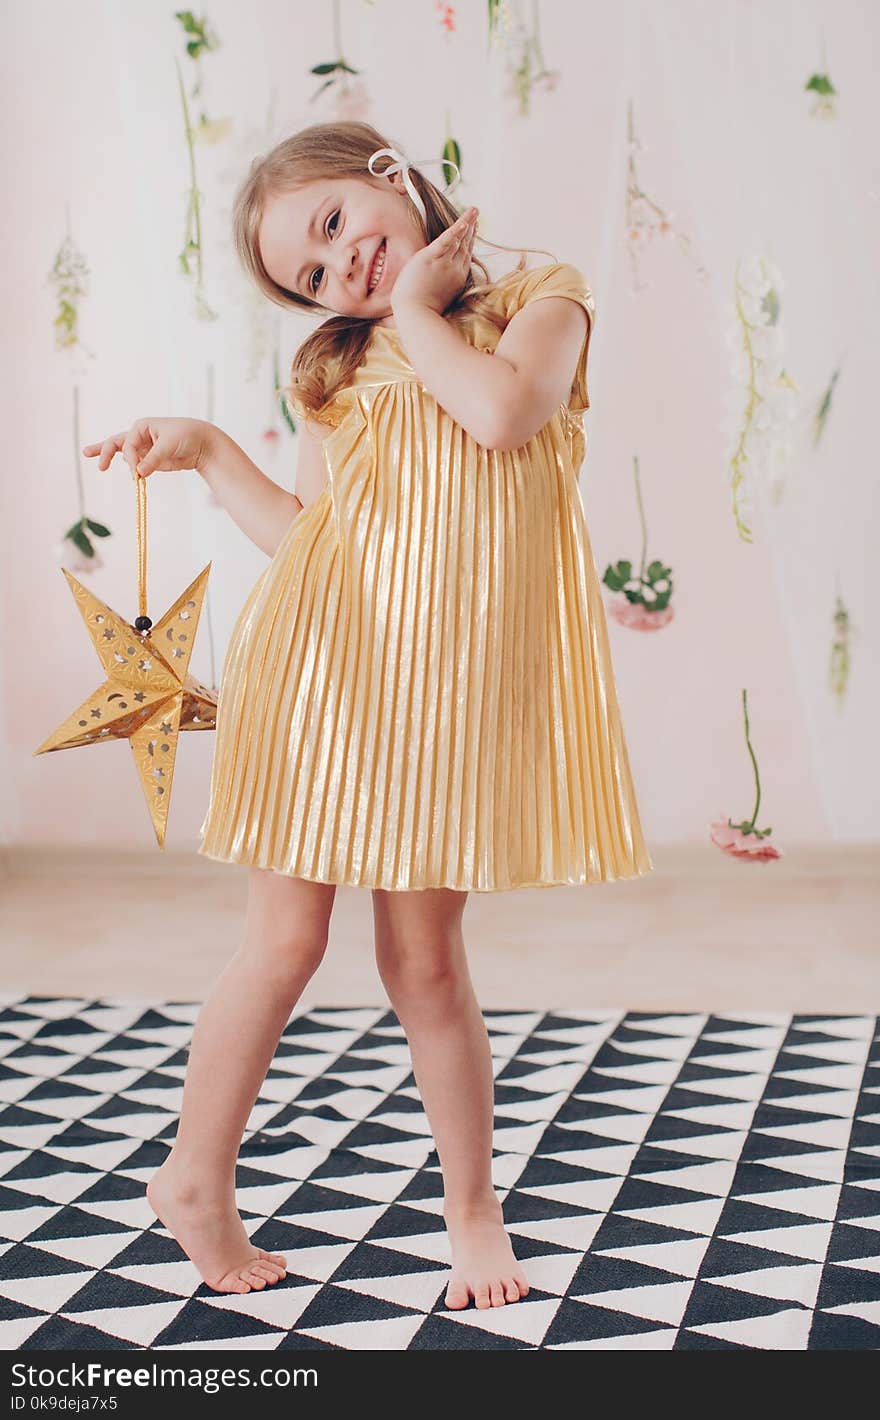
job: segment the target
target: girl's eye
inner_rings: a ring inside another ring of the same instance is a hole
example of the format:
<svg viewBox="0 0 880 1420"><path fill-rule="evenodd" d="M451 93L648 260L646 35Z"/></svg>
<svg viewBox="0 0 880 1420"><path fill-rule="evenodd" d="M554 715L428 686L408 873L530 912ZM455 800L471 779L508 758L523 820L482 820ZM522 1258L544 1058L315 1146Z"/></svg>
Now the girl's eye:
<svg viewBox="0 0 880 1420"><path fill-rule="evenodd" d="M314 271L309 279L309 284L312 294L317 294L318 287L314 286ZM332 213L328 221L327 225L332 221L334 217L338 217L339 213L338 209ZM322 273L321 279L323 282L323 268L315 268ZM321 282L317 284L320 286Z"/></svg>

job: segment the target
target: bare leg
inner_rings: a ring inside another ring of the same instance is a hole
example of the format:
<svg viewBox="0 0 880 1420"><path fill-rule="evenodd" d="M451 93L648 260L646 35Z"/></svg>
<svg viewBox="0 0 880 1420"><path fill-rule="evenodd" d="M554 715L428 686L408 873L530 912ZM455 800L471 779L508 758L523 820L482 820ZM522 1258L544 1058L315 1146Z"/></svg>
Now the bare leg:
<svg viewBox="0 0 880 1420"><path fill-rule="evenodd" d="M243 1131L273 1057L280 1035L303 989L321 961L327 943L335 886L285 876L269 870L251 869L245 941L225 967L198 1015L190 1050L179 1125L172 1151L147 1185L147 1200L211 1288L219 1292L246 1292L275 1282L285 1274L285 1258L254 1246L248 1238L235 1201L235 1168Z"/></svg>
<svg viewBox="0 0 880 1420"><path fill-rule="evenodd" d="M379 973L409 1041L415 1076L436 1144L444 1179L444 1216L452 1250L453 1268L445 1299L448 1308L466 1307L472 1294L477 1307L497 1306L518 1300L530 1290L503 1224L503 1212L493 1186L491 1168L494 1109L494 1084L488 1035L468 970L461 925L467 893L445 889L393 892L373 890L376 957Z"/></svg>

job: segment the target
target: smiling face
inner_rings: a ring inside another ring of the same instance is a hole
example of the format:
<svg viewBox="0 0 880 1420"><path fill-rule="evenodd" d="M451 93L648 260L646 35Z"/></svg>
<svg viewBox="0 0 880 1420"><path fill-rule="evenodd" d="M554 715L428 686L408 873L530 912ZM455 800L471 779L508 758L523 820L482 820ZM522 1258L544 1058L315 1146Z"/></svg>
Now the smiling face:
<svg viewBox="0 0 880 1420"><path fill-rule="evenodd" d="M267 272L278 285L317 302L332 313L366 318L384 324L393 324L390 296L397 273L409 257L426 245L419 216L402 183L400 172L387 177L315 179L290 192L272 194L267 200L259 230L260 253ZM384 268L376 289L367 290L373 261L384 242Z"/></svg>

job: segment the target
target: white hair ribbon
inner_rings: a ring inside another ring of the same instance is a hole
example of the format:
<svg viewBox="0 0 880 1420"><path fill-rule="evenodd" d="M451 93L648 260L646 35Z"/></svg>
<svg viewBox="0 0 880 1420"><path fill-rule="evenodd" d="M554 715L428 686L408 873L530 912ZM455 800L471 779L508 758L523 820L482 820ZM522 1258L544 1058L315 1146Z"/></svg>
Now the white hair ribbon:
<svg viewBox="0 0 880 1420"><path fill-rule="evenodd" d="M372 175L383 176L400 172L407 192L421 214L427 232L427 215L423 201L410 177L409 169L413 166L419 167L439 162L446 166L455 168L456 174L452 184L443 188L444 195L448 195L457 186L461 176L459 167L453 160L444 158L430 158L413 163L392 146L375 150L366 164ZM380 174L376 173L372 163L381 156L388 156L393 160Z"/></svg>

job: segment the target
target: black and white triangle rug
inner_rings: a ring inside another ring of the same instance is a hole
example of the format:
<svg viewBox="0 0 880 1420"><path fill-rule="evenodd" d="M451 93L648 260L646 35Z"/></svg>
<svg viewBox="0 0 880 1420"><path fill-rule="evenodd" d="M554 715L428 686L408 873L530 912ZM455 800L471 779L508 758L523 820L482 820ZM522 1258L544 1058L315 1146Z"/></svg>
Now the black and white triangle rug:
<svg viewBox="0 0 880 1420"><path fill-rule="evenodd" d="M197 1003L0 996L0 1349L181 1349L655 1349L871 1350L880 1348L880 1039L875 1016L759 1013L485 1010L495 1068L494 1183L531 1289L527 1298L498 1308L449 1310L443 1304L449 1269L439 1165L400 1023L389 1008L312 1008L291 1016L250 1119L237 1172L237 1201L253 1243L286 1254L288 1275L281 1283L243 1295L212 1293L149 1207L143 1190L174 1139Z"/></svg>

